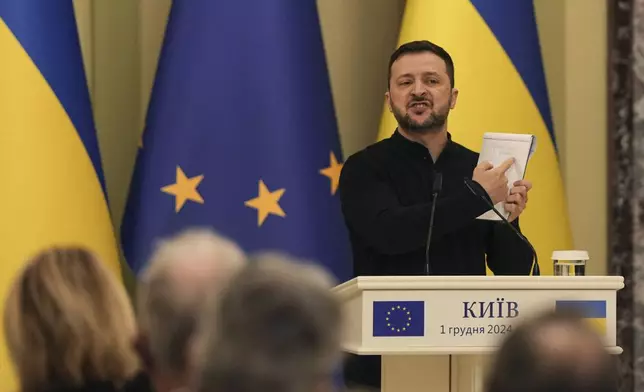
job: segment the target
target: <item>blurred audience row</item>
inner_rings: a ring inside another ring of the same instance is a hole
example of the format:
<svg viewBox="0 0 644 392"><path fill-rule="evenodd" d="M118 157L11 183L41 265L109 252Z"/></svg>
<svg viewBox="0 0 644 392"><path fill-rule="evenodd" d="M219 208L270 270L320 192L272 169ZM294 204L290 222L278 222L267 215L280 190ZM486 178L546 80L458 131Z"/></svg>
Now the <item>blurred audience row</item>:
<svg viewBox="0 0 644 392"><path fill-rule="evenodd" d="M328 392L339 389L335 375L342 361L341 344L342 318L340 305L331 290L336 281L318 265L279 254L246 255L235 243L210 231L190 230L175 237L161 241L139 279L135 297L136 312L120 280L107 270L94 254L80 247L62 247L47 249L29 261L14 283L5 304L4 321L5 336L21 392L130 392ZM486 392L613 392L617 390L615 359L607 353L599 337L580 319L573 315L548 313L520 325L503 343L489 372Z"/></svg>

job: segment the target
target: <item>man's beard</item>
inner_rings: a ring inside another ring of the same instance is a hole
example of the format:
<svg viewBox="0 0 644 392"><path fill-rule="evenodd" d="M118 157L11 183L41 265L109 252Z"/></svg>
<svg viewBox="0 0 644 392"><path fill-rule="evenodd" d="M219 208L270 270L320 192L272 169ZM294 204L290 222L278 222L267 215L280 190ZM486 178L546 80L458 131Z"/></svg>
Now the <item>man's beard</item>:
<svg viewBox="0 0 644 392"><path fill-rule="evenodd" d="M392 104L392 112L400 127L409 132L419 133L434 132L440 131L444 126L447 120L449 113L449 102L443 111L438 110L431 113L423 122L419 122L412 120L409 114L405 114Z"/></svg>

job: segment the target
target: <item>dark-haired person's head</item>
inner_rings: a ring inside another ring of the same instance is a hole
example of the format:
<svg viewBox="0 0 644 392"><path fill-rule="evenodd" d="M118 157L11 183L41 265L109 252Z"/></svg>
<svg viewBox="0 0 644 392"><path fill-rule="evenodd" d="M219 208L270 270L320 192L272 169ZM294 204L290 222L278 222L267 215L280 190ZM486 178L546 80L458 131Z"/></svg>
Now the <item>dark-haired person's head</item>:
<svg viewBox="0 0 644 392"><path fill-rule="evenodd" d="M408 132L417 133L439 132L445 129L449 111L455 107L458 91L455 87L455 78L454 65L451 57L448 52L441 47L428 41L414 41L403 44L392 54L389 62L388 85L386 96L389 108L398 122L399 127Z"/></svg>
<svg viewBox="0 0 644 392"><path fill-rule="evenodd" d="M616 368L612 358L605 348L600 338L588 323L574 314L566 313L546 313L516 328L503 343L497 354L495 363L489 375L486 392L617 392Z"/></svg>
<svg viewBox="0 0 644 392"><path fill-rule="evenodd" d="M233 280L208 318L204 319L197 356L202 368L197 378L197 392L267 392L312 392L330 391L333 386L333 373L341 358L340 344L341 312L339 302L331 291L333 280L325 271L314 265L296 261L280 255L263 255L253 259Z"/></svg>

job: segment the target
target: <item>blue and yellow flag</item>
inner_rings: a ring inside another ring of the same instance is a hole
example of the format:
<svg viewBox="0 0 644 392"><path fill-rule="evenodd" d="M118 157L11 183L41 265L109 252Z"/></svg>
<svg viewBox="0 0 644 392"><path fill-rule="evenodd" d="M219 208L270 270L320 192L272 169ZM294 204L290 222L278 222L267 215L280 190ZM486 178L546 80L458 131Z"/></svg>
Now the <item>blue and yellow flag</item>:
<svg viewBox="0 0 644 392"><path fill-rule="evenodd" d="M158 238L174 234L187 227L209 227L238 242L247 252L271 249L322 263L341 281L348 279L351 266L348 238L342 218L337 189L342 159L316 5L314 1L258 0L253 2L181 1L173 2L140 150L138 155L122 229L123 250L134 272L139 272L146 262Z"/></svg>
<svg viewBox="0 0 644 392"><path fill-rule="evenodd" d="M459 91L458 101L448 120L448 128L455 141L475 151L480 151L483 133L490 132L535 134L537 138L537 150L528 165L526 177L534 183L527 207L520 219L522 231L534 246L539 256L542 275L552 274L552 265L549 261L553 250L572 248L572 238L556 150L555 138L548 97L532 0L407 0L398 44L416 40L429 40L439 45L449 52L455 62L455 86ZM395 119L385 105L379 133L379 140L390 136L397 125Z"/></svg>
<svg viewBox="0 0 644 392"><path fill-rule="evenodd" d="M583 319L601 336L606 335L607 325L607 305L605 300L556 300L556 311L573 312Z"/></svg>
<svg viewBox="0 0 644 392"><path fill-rule="evenodd" d="M42 249L54 244L73 244L86 246L97 253L120 278L120 270L115 238L106 199L101 161L81 54L72 1L0 0L0 176L3 190L0 194L0 205L4 207L0 227L0 311L2 311L8 288L26 259ZM4 339L0 336L0 391L13 391L16 385L9 365Z"/></svg>

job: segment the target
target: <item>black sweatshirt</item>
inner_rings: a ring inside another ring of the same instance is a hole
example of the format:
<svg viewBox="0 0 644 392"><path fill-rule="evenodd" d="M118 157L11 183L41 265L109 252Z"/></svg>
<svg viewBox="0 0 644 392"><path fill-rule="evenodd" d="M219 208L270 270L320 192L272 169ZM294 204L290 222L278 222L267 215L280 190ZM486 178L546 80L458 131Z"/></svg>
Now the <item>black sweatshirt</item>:
<svg viewBox="0 0 644 392"><path fill-rule="evenodd" d="M443 151L435 163L425 146L407 139L397 131L389 138L381 141L349 157L344 164L339 185L343 213L351 238L355 276L376 275L421 275L425 273L425 249L430 217L432 185L435 171L442 173L443 185L437 201L430 253L433 275L485 275L486 255L488 265L495 275L528 275L532 261L531 249L518 238L512 230L499 221L475 220L476 217L489 210L488 205L465 186L464 178L471 178L478 159L478 154L451 140L451 134ZM486 194L481 186L473 182L482 194ZM518 219L512 223L518 228Z"/></svg>
<svg viewBox="0 0 644 392"><path fill-rule="evenodd" d="M499 221L476 220L478 216L489 210L488 205L465 185L464 178L471 179L478 160L478 154L453 141L448 133L447 144L435 163L425 146L407 139L396 130L391 137L374 144L348 158L343 166L339 187L343 213L350 235L353 253L354 276L379 275L425 275L425 249L429 225L434 172L442 173L442 189L437 201L430 253L432 275L486 275L486 263L495 275L528 275L532 264L532 251L509 228ZM345 380L375 387L380 385L380 357L356 357L351 354L345 367ZM487 195L481 185L473 183L481 194ZM518 218L512 224L519 230Z"/></svg>

